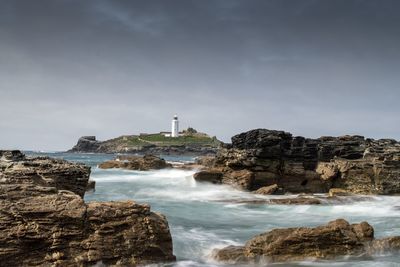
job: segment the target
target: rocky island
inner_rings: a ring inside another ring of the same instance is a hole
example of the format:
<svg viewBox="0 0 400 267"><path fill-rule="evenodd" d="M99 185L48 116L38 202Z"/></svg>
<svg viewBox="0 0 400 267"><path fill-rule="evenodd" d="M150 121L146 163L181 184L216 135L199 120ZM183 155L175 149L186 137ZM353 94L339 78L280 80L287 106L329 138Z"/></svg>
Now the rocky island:
<svg viewBox="0 0 400 267"><path fill-rule="evenodd" d="M232 143L223 146L212 161L208 161L206 167L194 176L197 181L211 182L217 184L227 184L240 189L264 194L303 193L318 193L345 194L349 193L362 194L380 194L391 195L400 193L400 143L392 139L384 139L376 140L359 136L323 137L315 139L292 136L289 132L263 129L255 129L232 137Z"/></svg>
<svg viewBox="0 0 400 267"><path fill-rule="evenodd" d="M206 134L197 132L196 130L190 128L184 131L177 137L169 137L162 133L133 135L127 135L104 141L98 141L95 136L84 136L80 138L75 146L67 152L88 153L132 153L162 155L206 155L215 154L221 142L215 137L211 137Z"/></svg>
<svg viewBox="0 0 400 267"><path fill-rule="evenodd" d="M150 211L150 206L130 201L106 202L95 202L85 203L82 197L87 189L90 172L90 168L82 164L68 162L64 160L42 157L28 158L19 151L0 151L0 263L9 266L90 266L98 263L115 266L134 266L153 263L174 261L175 257L172 253L172 241L167 220L163 215Z"/></svg>

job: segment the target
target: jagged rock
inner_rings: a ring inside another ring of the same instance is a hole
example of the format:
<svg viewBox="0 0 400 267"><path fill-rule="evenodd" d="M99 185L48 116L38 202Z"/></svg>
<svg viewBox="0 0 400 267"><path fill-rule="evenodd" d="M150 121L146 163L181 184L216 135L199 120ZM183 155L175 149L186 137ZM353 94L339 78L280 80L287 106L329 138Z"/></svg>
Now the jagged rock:
<svg viewBox="0 0 400 267"><path fill-rule="evenodd" d="M375 140L371 139L366 139L362 136L323 137L316 139L310 139L302 137L293 137L290 133L263 129L256 129L232 137L232 144L223 146L216 155L212 169L221 169L224 177L229 179L222 179L222 183L226 183L245 190L255 191L259 188L276 184L286 193L327 193L332 188L341 188L352 193L363 194L393 194L400 193L400 143L394 140L388 139ZM252 174L245 184L243 179L231 178L232 174L245 171Z"/></svg>
<svg viewBox="0 0 400 267"><path fill-rule="evenodd" d="M20 151L18 150L0 150L0 161L4 162L11 161L16 161L25 159L25 155Z"/></svg>
<svg viewBox="0 0 400 267"><path fill-rule="evenodd" d="M54 187L60 190L69 190L81 196L85 193L90 173L90 167L77 163L72 163L59 159L54 159L47 157L27 158L20 152L11 151L7 152L2 151L1 154L3 155L0 161L0 185L23 184L31 184L46 187Z"/></svg>
<svg viewBox="0 0 400 267"><path fill-rule="evenodd" d="M254 192L255 194L268 195L274 194L278 189L279 188L277 184L273 184L273 185L262 187L255 191Z"/></svg>
<svg viewBox="0 0 400 267"><path fill-rule="evenodd" d="M167 221L163 215L151 212L148 205L138 204L132 201L110 202L92 202L87 204L83 201L82 197L87 187L90 168L83 165L43 157L29 158L19 156L0 160L0 259L1 265L12 266L90 266L100 262L107 265L120 266L132 266L176 260L172 253L172 241Z"/></svg>
<svg viewBox="0 0 400 267"><path fill-rule="evenodd" d="M155 170L173 167L163 159L153 155L146 155L142 157L140 156L119 156L114 160L107 161L99 164L99 168L105 169L116 168L121 168L131 170L142 170L142 171L155 169Z"/></svg>
<svg viewBox="0 0 400 267"><path fill-rule="evenodd" d="M101 142L97 141L95 136L82 136L78 141L76 145L69 151L74 152L81 152L92 153L97 152L101 144Z"/></svg>
<svg viewBox="0 0 400 267"><path fill-rule="evenodd" d="M230 263L257 263L278 262L297 261L313 259L333 259L340 256L358 256L366 254L372 254L380 251L397 250L400 248L400 237L393 237L388 239L374 240L374 229L366 222L362 222L358 224L350 224L341 218L325 225L313 228L298 228L276 229L266 233L256 236L251 239L243 246L230 246L213 252L213 257L218 261Z"/></svg>

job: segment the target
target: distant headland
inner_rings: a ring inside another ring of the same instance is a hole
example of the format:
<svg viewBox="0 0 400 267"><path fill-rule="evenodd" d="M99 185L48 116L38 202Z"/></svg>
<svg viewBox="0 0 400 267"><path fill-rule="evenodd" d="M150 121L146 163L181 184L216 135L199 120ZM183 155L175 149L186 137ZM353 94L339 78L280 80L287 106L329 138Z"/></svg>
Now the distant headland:
<svg viewBox="0 0 400 267"><path fill-rule="evenodd" d="M215 154L221 143L216 137L212 137L205 133L199 132L191 127L188 128L182 131L179 131L179 122L176 114L173 118L171 125L171 132L147 133L141 133L137 135L125 135L108 140L102 141L97 140L95 136L84 136L80 138L75 146L67 152L88 153L144 153L170 155L202 155Z"/></svg>

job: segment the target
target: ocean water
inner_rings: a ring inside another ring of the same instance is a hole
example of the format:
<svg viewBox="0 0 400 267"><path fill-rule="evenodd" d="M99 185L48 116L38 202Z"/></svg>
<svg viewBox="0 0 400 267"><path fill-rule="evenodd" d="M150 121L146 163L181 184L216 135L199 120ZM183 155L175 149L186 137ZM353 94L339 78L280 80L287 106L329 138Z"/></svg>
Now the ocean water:
<svg viewBox="0 0 400 267"><path fill-rule="evenodd" d="M96 168L99 163L114 157L115 155L93 154L47 153L47 155L87 164L92 167L91 179L96 180L96 191L85 195L85 201L103 201L132 199L140 203L149 203L153 211L160 212L167 216L173 240L174 253L177 257L177 262L169 265L177 267L198 266L223 266L211 259L210 254L213 249L231 245L240 245L255 235L277 228L308 226L318 226L338 218L343 218L352 223L367 221L374 227L376 238L396 235L400 235L400 197L394 196L376 196L367 200L345 204L329 205L278 205L236 204L236 200L250 200L268 198L236 190L226 186L196 183L193 178L194 171L171 169L155 171L132 171L116 169L108 170L103 170ZM400 255L385 254L363 259L340 259L333 261L310 261L267 265L270 266L360 266L364 267L375 266L400 266ZM189 157L165 157L167 161L182 162L187 162L194 159ZM29 152L30 155L43 153Z"/></svg>

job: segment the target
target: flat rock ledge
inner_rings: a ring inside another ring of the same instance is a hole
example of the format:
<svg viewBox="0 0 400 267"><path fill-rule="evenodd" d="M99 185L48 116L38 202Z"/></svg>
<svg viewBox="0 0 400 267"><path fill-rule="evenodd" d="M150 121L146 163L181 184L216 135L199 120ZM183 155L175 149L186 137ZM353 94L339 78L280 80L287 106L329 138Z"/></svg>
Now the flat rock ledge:
<svg viewBox="0 0 400 267"><path fill-rule="evenodd" d="M149 206L131 201L85 203L82 198L86 190L90 172L90 168L83 165L49 158L26 158L20 151L0 151L0 263L9 266L90 266L100 262L107 265L120 266L134 266L154 263L174 261L172 241L167 220L163 215L151 212Z"/></svg>
<svg viewBox="0 0 400 267"><path fill-rule="evenodd" d="M343 219L338 219L325 225L313 228L298 228L276 229L256 236L251 239L243 246L231 246L221 249L213 250L212 257L217 261L232 264L246 264L250 263L254 264L280 262L284 262L321 259L328 260L334 259L339 257L350 256L358 257L363 256L370 256L378 253L397 252L400 248L400 236L391 237L380 239L374 239L374 228L366 222L362 222L358 224L351 224Z"/></svg>
<svg viewBox="0 0 400 267"><path fill-rule="evenodd" d="M159 157L152 155L147 155L143 156L118 156L116 159L104 162L99 164L99 168L104 169L119 168L131 170L139 170L143 171L152 170L157 170L166 168L170 168L173 166L168 163L163 159Z"/></svg>

